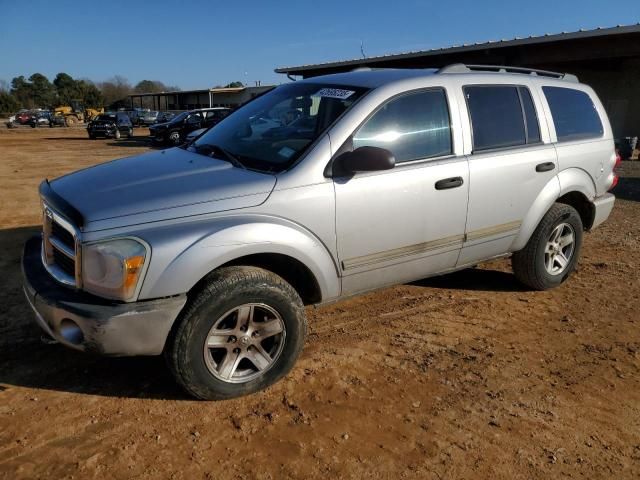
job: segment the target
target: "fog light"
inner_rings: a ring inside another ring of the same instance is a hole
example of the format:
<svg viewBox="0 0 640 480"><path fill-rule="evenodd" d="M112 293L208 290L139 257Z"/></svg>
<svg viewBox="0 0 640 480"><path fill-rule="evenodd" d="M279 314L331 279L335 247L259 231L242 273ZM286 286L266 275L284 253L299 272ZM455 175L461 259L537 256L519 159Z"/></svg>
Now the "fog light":
<svg viewBox="0 0 640 480"><path fill-rule="evenodd" d="M63 338L68 342L75 345L82 343L84 336L82 331L78 325L73 321L69 319L63 319L60 325L60 333Z"/></svg>

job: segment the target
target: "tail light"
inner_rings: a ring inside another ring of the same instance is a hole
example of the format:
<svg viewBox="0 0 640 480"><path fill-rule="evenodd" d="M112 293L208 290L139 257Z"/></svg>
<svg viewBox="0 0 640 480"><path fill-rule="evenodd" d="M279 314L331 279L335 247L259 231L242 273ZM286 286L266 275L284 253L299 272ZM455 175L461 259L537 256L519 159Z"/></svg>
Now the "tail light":
<svg viewBox="0 0 640 480"><path fill-rule="evenodd" d="M611 186L609 187L609 191L616 187L619 181L618 169L622 164L622 158L619 152L616 149L616 154L615 163L613 169L613 180Z"/></svg>

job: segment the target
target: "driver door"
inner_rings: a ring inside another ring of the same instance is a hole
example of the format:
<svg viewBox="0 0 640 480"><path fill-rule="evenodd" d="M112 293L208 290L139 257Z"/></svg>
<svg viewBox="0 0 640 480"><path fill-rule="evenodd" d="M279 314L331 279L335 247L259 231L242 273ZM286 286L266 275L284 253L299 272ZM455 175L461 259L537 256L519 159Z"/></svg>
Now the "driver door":
<svg viewBox="0 0 640 480"><path fill-rule="evenodd" d="M184 136L192 131L202 128L203 118L201 112L197 112L192 114L185 120L184 127L185 131Z"/></svg>
<svg viewBox="0 0 640 480"><path fill-rule="evenodd" d="M356 173L349 177L335 178L337 247L343 281L343 295L352 294L388 285L414 280L455 266L463 243L465 227L468 192L468 163L466 157L454 155L449 108L445 88L432 88L412 92L393 98L381 106L352 136L353 149L367 145L384 148L394 153L396 164L392 170Z"/></svg>

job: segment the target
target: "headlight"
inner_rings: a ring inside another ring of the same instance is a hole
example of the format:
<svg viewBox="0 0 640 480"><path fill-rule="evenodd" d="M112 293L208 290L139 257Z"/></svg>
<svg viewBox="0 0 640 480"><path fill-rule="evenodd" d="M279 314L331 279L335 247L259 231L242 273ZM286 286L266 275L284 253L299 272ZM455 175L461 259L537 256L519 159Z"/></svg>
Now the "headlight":
<svg viewBox="0 0 640 480"><path fill-rule="evenodd" d="M146 246L137 240L127 238L107 241L84 245L82 249L82 278L83 288L89 292L107 298L126 301L134 299L137 288L142 278L148 254Z"/></svg>

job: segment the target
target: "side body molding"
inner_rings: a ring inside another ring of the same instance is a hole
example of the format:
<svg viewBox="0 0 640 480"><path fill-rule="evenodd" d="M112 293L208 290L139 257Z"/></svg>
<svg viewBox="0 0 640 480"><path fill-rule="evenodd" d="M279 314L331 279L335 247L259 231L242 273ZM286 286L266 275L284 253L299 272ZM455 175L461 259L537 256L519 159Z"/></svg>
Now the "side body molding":
<svg viewBox="0 0 640 480"><path fill-rule="evenodd" d="M340 296L341 284L335 262L324 244L310 232L300 225L282 218L264 215L232 215L195 223L180 224L168 228L142 232L140 236L153 245L152 259L139 299L157 298L187 292L207 274L220 266L244 256L255 254L281 254L294 258L306 266L317 280L323 301Z"/></svg>

